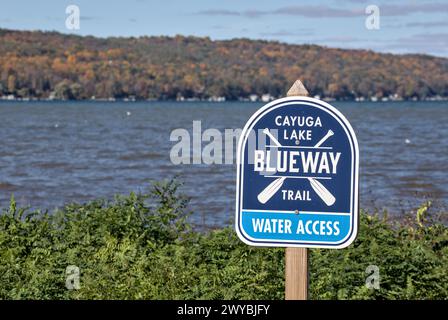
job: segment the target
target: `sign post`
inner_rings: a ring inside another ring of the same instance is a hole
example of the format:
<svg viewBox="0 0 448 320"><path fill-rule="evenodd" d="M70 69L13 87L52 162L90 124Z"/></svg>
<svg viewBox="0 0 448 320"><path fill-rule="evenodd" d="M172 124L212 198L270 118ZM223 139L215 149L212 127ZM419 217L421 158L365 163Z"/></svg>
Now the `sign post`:
<svg viewBox="0 0 448 320"><path fill-rule="evenodd" d="M308 97L308 92L298 79L287 93L288 97L272 101L257 111L248 121L243 130L238 144L237 159L236 212L235 226L237 234L243 242L255 246L286 247L285 266L285 299L307 299L308 287L308 265L307 248L326 248L339 249L347 247L356 238L358 226L358 189L359 153L357 139L349 122L336 108L323 101Z"/></svg>
<svg viewBox="0 0 448 320"><path fill-rule="evenodd" d="M308 248L300 248L290 247L285 249L285 300L308 300L308 285L309 281L308 276ZM300 80L297 80L292 86L287 93L287 96L309 96L308 92Z"/></svg>

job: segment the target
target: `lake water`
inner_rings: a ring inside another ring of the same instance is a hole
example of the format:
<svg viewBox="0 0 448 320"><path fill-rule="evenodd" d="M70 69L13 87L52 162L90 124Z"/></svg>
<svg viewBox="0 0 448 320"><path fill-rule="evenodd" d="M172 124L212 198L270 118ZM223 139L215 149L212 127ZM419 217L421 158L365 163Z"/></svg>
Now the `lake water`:
<svg viewBox="0 0 448 320"><path fill-rule="evenodd" d="M112 198L114 194L126 194L132 191L146 191L151 181L178 176L184 183L183 192L192 198L190 207L193 212L192 219L194 223L212 226L228 224L234 216L235 178L235 166L231 164L213 165L173 165L170 160L170 151L175 142L170 142L170 134L173 129L184 128L191 132L194 120L202 120L202 129L215 128L220 130L242 128L246 121L262 104L258 103L238 103L142 102L135 103L117 102L0 102L0 207L6 207L12 192L20 205L29 205L34 208L52 209L69 202L85 202L99 197ZM446 208L448 195L448 102L347 103L334 101L335 106L349 119L357 134L360 147L360 207L372 209L388 209L391 215L399 216L428 199L433 200L438 207Z"/></svg>

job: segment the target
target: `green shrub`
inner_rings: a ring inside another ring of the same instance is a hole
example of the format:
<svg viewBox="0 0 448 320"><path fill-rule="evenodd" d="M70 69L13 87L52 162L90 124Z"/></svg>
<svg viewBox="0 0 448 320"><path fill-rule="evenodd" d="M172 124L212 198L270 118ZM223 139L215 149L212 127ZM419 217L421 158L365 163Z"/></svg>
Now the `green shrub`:
<svg viewBox="0 0 448 320"><path fill-rule="evenodd" d="M179 183L172 181L155 184L149 194L131 194L127 197L117 197L112 201L100 200L81 205L71 204L51 214L17 208L12 197L9 209L4 210L0 216L0 299L284 299L284 249L250 247L242 243L230 227L202 233L192 231L187 221L187 200L178 194ZM440 223L426 221L426 211L430 204L425 204L419 210L414 223L392 223L387 219L362 212L358 239L348 249L336 250L310 249L310 299L448 299L448 228ZM66 286L66 268L71 265L79 267L81 289L69 291ZM377 265L381 274L379 290L366 288L366 268L370 265Z"/></svg>

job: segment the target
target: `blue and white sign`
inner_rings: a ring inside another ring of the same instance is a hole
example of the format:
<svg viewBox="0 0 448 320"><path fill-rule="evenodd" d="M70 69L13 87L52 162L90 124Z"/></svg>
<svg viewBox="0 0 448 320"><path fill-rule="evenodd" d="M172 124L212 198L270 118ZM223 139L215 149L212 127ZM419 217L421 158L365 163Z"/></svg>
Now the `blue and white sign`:
<svg viewBox="0 0 448 320"><path fill-rule="evenodd" d="M353 242L357 235L358 215L358 178L359 156L358 144L354 131L347 120L336 108L325 102L307 97L288 97L271 102L260 109L250 118L243 130L239 141L237 157L236 230L241 240L250 245L259 246L344 248Z"/></svg>

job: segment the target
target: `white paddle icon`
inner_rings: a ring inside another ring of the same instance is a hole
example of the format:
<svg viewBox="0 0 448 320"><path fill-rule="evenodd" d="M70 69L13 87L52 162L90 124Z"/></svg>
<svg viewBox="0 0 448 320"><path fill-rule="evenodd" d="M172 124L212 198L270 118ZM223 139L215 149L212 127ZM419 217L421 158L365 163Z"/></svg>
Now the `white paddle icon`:
<svg viewBox="0 0 448 320"><path fill-rule="evenodd" d="M284 182L287 177L279 177L271 183L261 192L258 194L257 198L260 203L265 204L282 186ZM313 189L324 202L328 206L333 205L336 200L334 196L318 181L314 178L307 178L310 184ZM274 136L270 132L268 128L263 129L263 133L269 137L274 144L278 147L283 147ZM334 131L329 130L325 136L313 147L317 148L320 147L328 138L334 135Z"/></svg>

